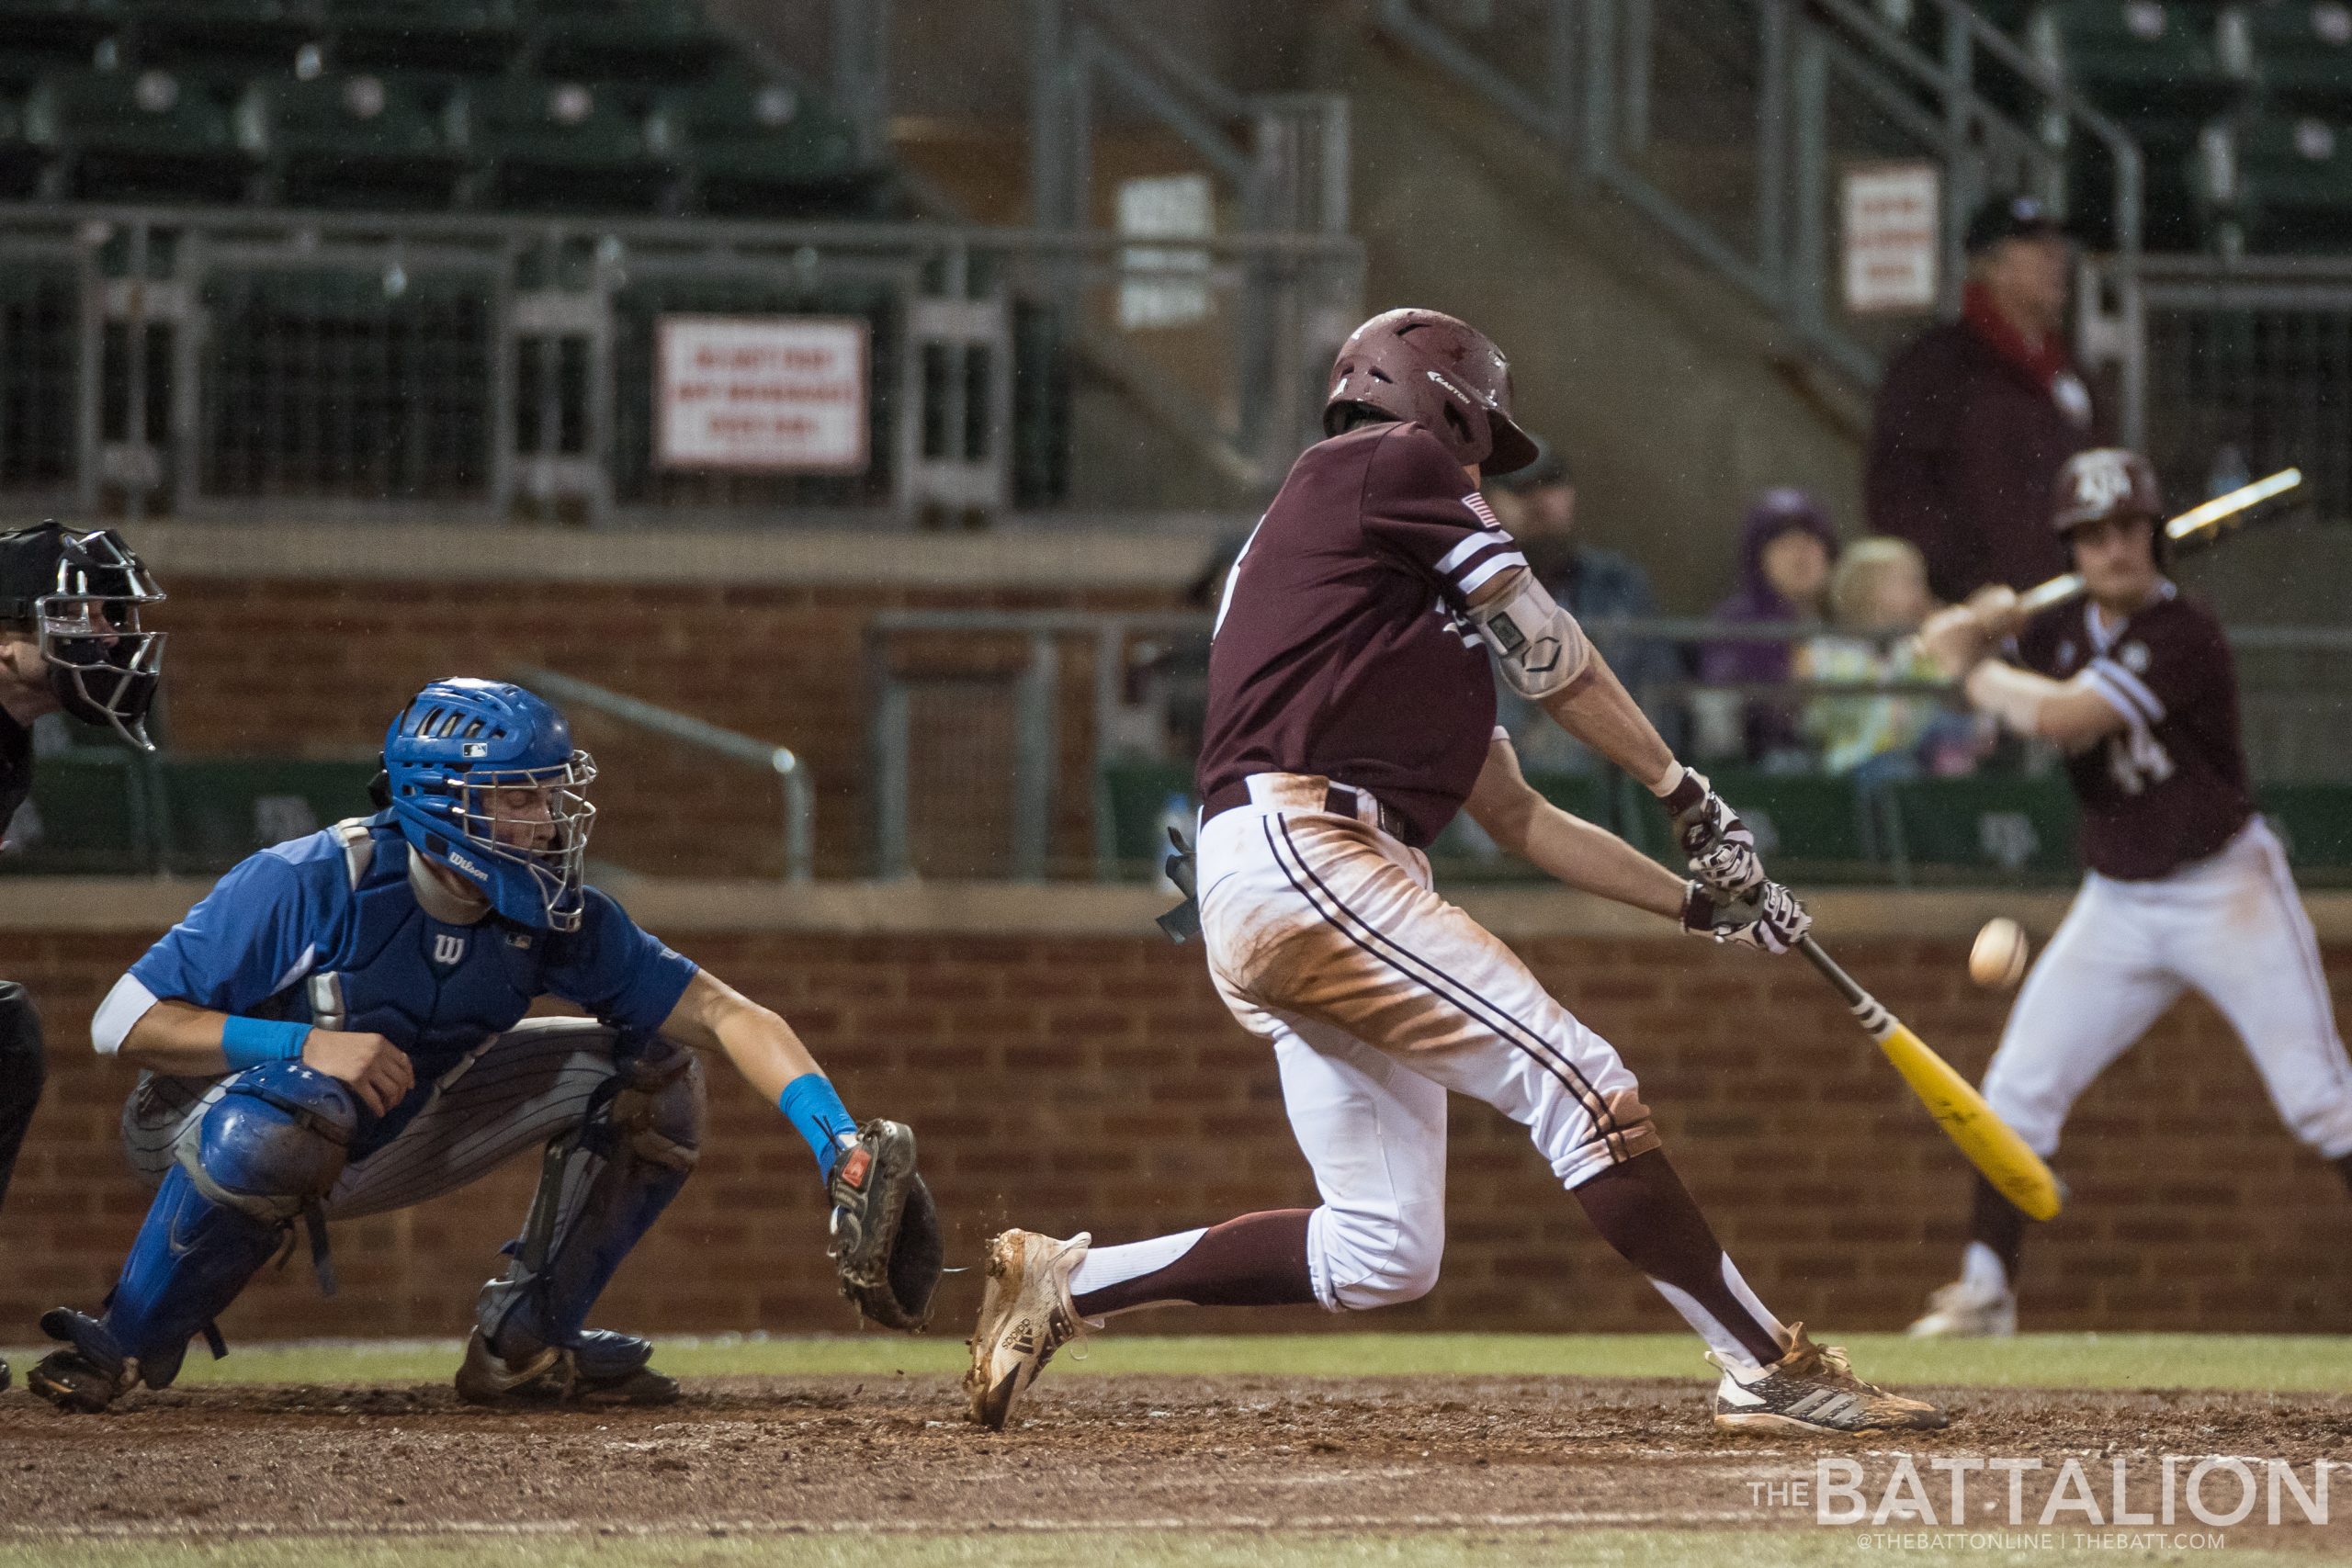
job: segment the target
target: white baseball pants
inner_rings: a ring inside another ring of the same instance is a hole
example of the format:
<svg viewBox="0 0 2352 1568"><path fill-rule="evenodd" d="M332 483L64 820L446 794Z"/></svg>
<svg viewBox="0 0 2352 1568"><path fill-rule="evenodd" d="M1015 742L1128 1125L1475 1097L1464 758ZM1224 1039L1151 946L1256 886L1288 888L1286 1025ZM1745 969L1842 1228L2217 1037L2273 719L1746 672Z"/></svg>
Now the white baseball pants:
<svg viewBox="0 0 2352 1568"><path fill-rule="evenodd" d="M1322 1201L1309 1221L1309 1267L1317 1297L1328 1309L1366 1308L1414 1300L1434 1286L1442 1248L1448 1089L1483 1100L1522 1124L1567 1189L1659 1145L1633 1076L1608 1043L1566 1011L1503 943L1432 891L1427 857L1370 824L1324 810L1327 781L1295 774L1252 777L1252 802L1210 818L1199 836L1197 869L1204 934L1212 980L1238 1021L1273 1045L1292 1128L1314 1171Z"/></svg>
<svg viewBox="0 0 2352 1568"><path fill-rule="evenodd" d="M2314 933L2275 834L2257 817L2217 854L2153 881L2127 882L2089 874L2068 914L2024 983L1983 1084L1987 1103L2040 1155L2052 1155L2072 1104L2185 990L2193 987L2212 1001L2243 1041L2282 1121L2297 1137L2330 1160L2352 1152L2352 1066L2336 1029Z"/></svg>

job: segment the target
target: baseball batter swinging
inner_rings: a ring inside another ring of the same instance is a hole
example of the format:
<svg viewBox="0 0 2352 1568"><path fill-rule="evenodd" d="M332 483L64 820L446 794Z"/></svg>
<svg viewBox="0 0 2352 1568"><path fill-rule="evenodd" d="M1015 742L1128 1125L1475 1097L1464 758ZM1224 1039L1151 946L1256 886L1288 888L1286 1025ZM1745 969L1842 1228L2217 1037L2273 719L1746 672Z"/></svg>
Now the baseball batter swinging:
<svg viewBox="0 0 2352 1568"><path fill-rule="evenodd" d="M1649 1278L1705 1341L1723 1375L1714 1404L1719 1425L1836 1432L1941 1427L1942 1414L1857 1380L1843 1357L1773 1317L1726 1256L1667 1158L1634 1077L1611 1045L1565 1010L1507 947L1432 891L1425 848L1464 806L1487 833L1567 885L1678 919L1693 933L1783 953L1810 922L1789 891L1765 879L1752 836L1700 776L1680 766L1571 617L1552 602L1477 494L1481 467L1505 471L1531 460L1534 446L1511 420L1509 369L1494 344L1458 319L1412 309L1378 315L1353 333L1336 361L1322 440L1301 456L1230 573L1213 637L1196 883L1211 979L1238 1021L1272 1047L1294 1133L1312 1167L1322 1202L1114 1247L1012 1230L993 1239L967 1385L973 1419L998 1427L1054 1352L1091 1320L1154 1304L1318 1303L1334 1312L1409 1302L1434 1286L1443 1241L1447 1091L1480 1098L1520 1122L1606 1238ZM1495 716L1497 676L1651 788L1676 821L1697 879L1686 882L1610 833L1556 810L1526 784Z"/></svg>
<svg viewBox="0 0 2352 1568"><path fill-rule="evenodd" d="M2045 1160L2055 1152L2070 1106L2188 987L2205 994L2241 1036L2283 1122L2352 1182L2352 1066L2336 1030L2315 939L2276 836L2253 810L2231 650L2218 621L2166 578L2163 509L2154 469L2139 453L2098 448L2070 458L2056 481L2052 525L2069 546L2086 593L2018 623L2014 592L1994 588L1929 621L1922 645L1974 705L2017 732L2059 744L2082 811L2081 848L2088 871L2073 907L2024 982L1982 1087L1988 1104ZM2016 1328L2015 1281L2027 1219L1979 1178L1961 1279L1937 1291L1911 1333L1923 1336L2010 1335ZM2006 660L1994 651L2014 633Z"/></svg>

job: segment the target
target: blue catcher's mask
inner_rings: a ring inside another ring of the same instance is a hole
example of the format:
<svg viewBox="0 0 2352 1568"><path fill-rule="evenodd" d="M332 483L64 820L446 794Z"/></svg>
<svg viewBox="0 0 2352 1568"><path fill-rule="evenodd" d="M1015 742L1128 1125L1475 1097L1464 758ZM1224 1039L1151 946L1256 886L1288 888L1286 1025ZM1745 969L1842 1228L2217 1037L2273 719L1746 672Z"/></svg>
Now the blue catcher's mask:
<svg viewBox="0 0 2352 1568"><path fill-rule="evenodd" d="M532 927L563 932L578 931L582 920L584 850L596 811L585 793L596 772L591 757L572 748L568 723L545 699L511 683L462 677L433 682L391 722L384 747L385 783L394 816L412 849L471 883L502 916Z"/></svg>

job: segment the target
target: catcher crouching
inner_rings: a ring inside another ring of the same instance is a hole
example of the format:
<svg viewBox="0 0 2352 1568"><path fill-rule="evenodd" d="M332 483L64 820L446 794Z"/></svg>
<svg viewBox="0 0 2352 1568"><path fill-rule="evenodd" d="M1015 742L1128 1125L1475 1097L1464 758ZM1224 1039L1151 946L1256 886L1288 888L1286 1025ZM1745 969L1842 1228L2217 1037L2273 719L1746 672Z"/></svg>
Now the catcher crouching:
<svg viewBox="0 0 2352 1568"><path fill-rule="evenodd" d="M324 1223L403 1208L461 1187L530 1148L543 1150L539 1185L503 1272L483 1287L456 1387L481 1404L661 1404L677 1397L645 1338L585 1326L599 1294L695 1168L706 1126L705 1054L724 1056L807 1140L833 1205L831 1250L845 1293L877 1323L921 1328L941 1270L939 1230L907 1127L879 1119L859 1128L791 1026L636 926L615 900L582 882L595 769L553 706L515 685L464 678L432 682L390 724L378 812L255 853L232 870L114 986L92 1021L96 1050L142 1070L122 1116L130 1159L158 1189L115 1286L100 1311L51 1310L41 1327L61 1344L28 1376L32 1390L67 1411L99 1412L133 1387L172 1384L193 1336L224 1352L214 1321L302 1225L323 1287L333 1292ZM525 1018L539 996L568 999L591 1016Z"/></svg>

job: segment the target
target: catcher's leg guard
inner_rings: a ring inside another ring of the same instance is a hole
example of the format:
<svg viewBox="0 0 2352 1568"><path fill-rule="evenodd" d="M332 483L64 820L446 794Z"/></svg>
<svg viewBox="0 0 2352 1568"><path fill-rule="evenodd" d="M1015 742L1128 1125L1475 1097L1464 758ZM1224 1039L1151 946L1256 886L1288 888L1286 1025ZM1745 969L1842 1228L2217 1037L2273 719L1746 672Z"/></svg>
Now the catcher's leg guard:
<svg viewBox="0 0 2352 1568"><path fill-rule="evenodd" d="M549 1143L524 1235L508 1247L513 1260L503 1277L487 1283L477 1303L477 1325L486 1350L524 1382L549 1373L583 1382L631 1379L643 1371L651 1347L628 1336L583 1333L584 1318L621 1262L680 1190L696 1161L707 1118L705 1082L699 1061L688 1051L655 1038L632 1053L626 1048L606 1090L593 1102L577 1129Z"/></svg>
<svg viewBox="0 0 2352 1568"><path fill-rule="evenodd" d="M44 1317L43 1329L69 1343L38 1366L28 1381L36 1392L68 1408L96 1409L139 1381L159 1389L175 1381L189 1337L206 1329L285 1241L295 1215L315 1211L342 1171L358 1115L350 1093L342 1083L297 1062L277 1062L249 1069L232 1081L219 1100L185 1132L101 1318L60 1311Z"/></svg>

